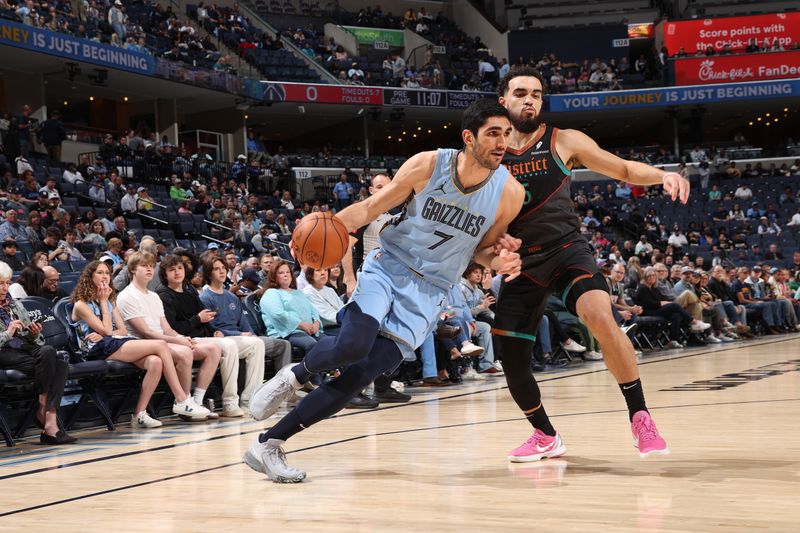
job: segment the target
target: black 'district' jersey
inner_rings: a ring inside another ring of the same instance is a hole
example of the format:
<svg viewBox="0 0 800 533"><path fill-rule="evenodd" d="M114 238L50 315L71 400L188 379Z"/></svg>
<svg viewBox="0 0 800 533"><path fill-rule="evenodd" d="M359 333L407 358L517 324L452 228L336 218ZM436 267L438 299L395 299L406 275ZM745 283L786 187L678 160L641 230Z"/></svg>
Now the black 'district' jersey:
<svg viewBox="0 0 800 533"><path fill-rule="evenodd" d="M508 231L512 236L522 239L522 245L519 251L522 256L538 253L549 248L575 240L580 227L570 194L571 171L567 169L556 152L555 145L558 129L545 126L545 131L542 137L520 150L508 148L502 163L516 179L524 186L526 194L522 209L510 226Z"/></svg>

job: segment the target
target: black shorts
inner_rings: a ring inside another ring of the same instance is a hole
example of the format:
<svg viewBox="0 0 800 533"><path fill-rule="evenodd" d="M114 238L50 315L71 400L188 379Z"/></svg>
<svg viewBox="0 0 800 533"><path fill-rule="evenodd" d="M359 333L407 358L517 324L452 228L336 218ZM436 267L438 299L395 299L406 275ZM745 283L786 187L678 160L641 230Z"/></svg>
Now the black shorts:
<svg viewBox="0 0 800 533"><path fill-rule="evenodd" d="M578 239L523 258L523 269L520 276L508 283L503 282L496 306L494 326L491 331L495 334L535 340L538 326L549 297L554 295L563 301L570 312L577 315L575 304L580 294L591 288L599 289L603 286L597 282L588 287L582 286L579 291L570 291L577 281L585 279L597 279L599 272L591 247L582 236Z"/></svg>
<svg viewBox="0 0 800 533"><path fill-rule="evenodd" d="M134 337L122 337L104 336L102 340L94 344L88 353L87 358L91 360L105 359L112 355L122 347L127 341L134 340Z"/></svg>

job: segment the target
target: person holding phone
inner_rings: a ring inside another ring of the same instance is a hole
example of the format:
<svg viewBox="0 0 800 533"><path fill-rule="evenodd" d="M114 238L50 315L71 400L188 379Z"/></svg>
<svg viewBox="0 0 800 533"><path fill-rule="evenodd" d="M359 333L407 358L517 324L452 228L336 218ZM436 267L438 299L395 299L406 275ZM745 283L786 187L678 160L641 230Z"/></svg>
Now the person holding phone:
<svg viewBox="0 0 800 533"><path fill-rule="evenodd" d="M12 271L6 263L0 261L0 368L7 370L17 370L34 378L39 396L39 407L36 414L36 424L43 430L40 436L40 443L52 445L71 444L78 441L59 428L57 417L57 410L60 405L69 370L68 363L58 358L56 348L45 344L45 340L41 333L44 327L38 322L32 322L26 309L8 293Z"/></svg>
<svg viewBox="0 0 800 533"><path fill-rule="evenodd" d="M163 303L167 322L179 333L200 342L218 344L222 351L220 370L223 388L222 395L222 417L243 417L244 411L240 405L238 390L239 360L244 359L246 363L246 378L240 401L246 407L250 397L255 389L263 382L265 358L265 346L257 337L242 335L232 335L213 325L212 322L218 314L218 305L206 306L186 276L186 265L182 256L173 254L166 257L161 261L159 274L162 285L157 292Z"/></svg>

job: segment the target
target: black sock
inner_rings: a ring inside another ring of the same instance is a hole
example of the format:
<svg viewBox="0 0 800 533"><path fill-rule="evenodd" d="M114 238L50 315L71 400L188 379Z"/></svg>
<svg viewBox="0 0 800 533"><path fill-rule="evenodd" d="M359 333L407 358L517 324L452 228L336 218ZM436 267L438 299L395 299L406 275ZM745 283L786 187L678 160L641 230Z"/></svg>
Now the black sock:
<svg viewBox="0 0 800 533"><path fill-rule="evenodd" d="M625 399L629 412L629 418L632 420L634 414L639 411L647 411L644 397L643 388L640 379L635 379L637 380L627 383L619 384L620 389Z"/></svg>
<svg viewBox="0 0 800 533"><path fill-rule="evenodd" d="M295 409L292 409L289 413L280 420L271 428L265 432L259 435L259 442L263 443L270 439L276 439L284 441L306 428L301 423L300 419Z"/></svg>
<svg viewBox="0 0 800 533"><path fill-rule="evenodd" d="M298 381L302 384L304 384L310 380L313 374L307 370L304 359L298 364L294 365L291 369Z"/></svg>
<svg viewBox="0 0 800 533"><path fill-rule="evenodd" d="M547 435L552 436L556 436L556 431L552 425L546 412L544 406L540 404L539 408L533 412L526 415L526 417L535 429L539 429Z"/></svg>

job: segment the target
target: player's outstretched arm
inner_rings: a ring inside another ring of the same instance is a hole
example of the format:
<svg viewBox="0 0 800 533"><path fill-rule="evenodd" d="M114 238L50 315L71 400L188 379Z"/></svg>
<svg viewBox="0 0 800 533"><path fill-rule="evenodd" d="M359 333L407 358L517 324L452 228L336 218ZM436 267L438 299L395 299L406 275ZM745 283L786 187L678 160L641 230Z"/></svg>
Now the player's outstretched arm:
<svg viewBox="0 0 800 533"><path fill-rule="evenodd" d="M373 221L380 215L403 203L413 192L421 192L432 174L436 161L436 151L418 153L405 162L398 170L391 182L381 190L381 194L371 196L365 200L354 204L346 208L336 215L339 220L344 223L348 231L352 232Z"/></svg>
<svg viewBox="0 0 800 533"><path fill-rule="evenodd" d="M521 261L518 253L503 249L496 253L495 246L501 239L506 238L510 241L515 239L506 236L506 232L509 225L516 217L521 209L525 195L524 187L514 179L508 179L503 194L494 225L487 232L475 252L475 261L502 274L507 275L507 280L511 280L518 276L521 268Z"/></svg>
<svg viewBox="0 0 800 533"><path fill-rule="evenodd" d="M587 168L615 179L638 185L655 185L662 184L674 202L678 197L684 205L688 200L690 189L689 181L676 173L662 170L640 162L625 160L601 148L595 141L585 134L577 130L559 130L557 143L559 148L559 154L564 161L577 160Z"/></svg>

